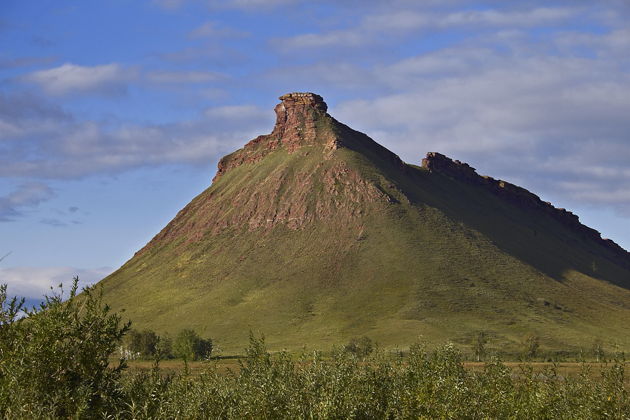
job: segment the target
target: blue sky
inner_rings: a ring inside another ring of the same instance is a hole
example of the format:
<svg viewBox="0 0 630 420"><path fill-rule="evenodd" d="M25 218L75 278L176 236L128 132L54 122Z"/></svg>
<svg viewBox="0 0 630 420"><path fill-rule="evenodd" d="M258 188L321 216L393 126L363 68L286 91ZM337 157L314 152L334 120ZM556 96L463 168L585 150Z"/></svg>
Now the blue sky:
<svg viewBox="0 0 630 420"><path fill-rule="evenodd" d="M292 91L312 91L323 95L333 116L385 145L408 162L418 164L426 152L438 151L471 164L480 172L524 186L559 207L572 209L587 224L630 250L630 7L626 1L428 1L181 0L39 1L3 0L0 4L0 256L11 253L0 262L0 283L8 283L10 292L33 298L78 274L84 283L95 282L123 264L196 195L210 185L218 159L257 135L271 132L277 96Z"/></svg>

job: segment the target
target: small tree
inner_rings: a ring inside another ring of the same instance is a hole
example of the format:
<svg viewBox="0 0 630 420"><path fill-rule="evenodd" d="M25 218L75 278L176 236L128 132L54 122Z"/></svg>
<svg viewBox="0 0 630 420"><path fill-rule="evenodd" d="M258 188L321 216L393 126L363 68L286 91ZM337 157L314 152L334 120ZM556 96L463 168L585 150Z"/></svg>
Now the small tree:
<svg viewBox="0 0 630 420"><path fill-rule="evenodd" d="M372 353L374 349L374 345L372 340L368 336L363 336L359 338L352 338L349 343L344 346L344 350L348 352L352 353L360 357L365 357Z"/></svg>
<svg viewBox="0 0 630 420"><path fill-rule="evenodd" d="M473 343L474 347L474 351L477 361L479 362L485 357L486 353L487 336L484 331L480 331L475 338Z"/></svg>
<svg viewBox="0 0 630 420"><path fill-rule="evenodd" d="M159 356L161 358L169 358L173 357L173 346L171 337L167 334L163 334L165 335L160 336L156 346L156 356Z"/></svg>
<svg viewBox="0 0 630 420"><path fill-rule="evenodd" d="M184 329L177 335L173 344L173 351L174 355L188 361L189 360L196 360L208 358L210 357L212 350L212 339L202 339L194 330L188 329Z"/></svg>
<svg viewBox="0 0 630 420"><path fill-rule="evenodd" d="M151 357L155 355L160 338L154 331L150 330L136 331L138 330L131 330L128 334L128 347L129 351L136 353L143 357Z"/></svg>
<svg viewBox="0 0 630 420"><path fill-rule="evenodd" d="M538 352L540 345L540 341L538 336L534 334L529 334L524 338L525 355L528 360L535 358Z"/></svg>
<svg viewBox="0 0 630 420"><path fill-rule="evenodd" d="M605 352L603 343L601 339L596 339L593 344L593 353L597 361L598 362L599 362L603 361L605 356Z"/></svg>

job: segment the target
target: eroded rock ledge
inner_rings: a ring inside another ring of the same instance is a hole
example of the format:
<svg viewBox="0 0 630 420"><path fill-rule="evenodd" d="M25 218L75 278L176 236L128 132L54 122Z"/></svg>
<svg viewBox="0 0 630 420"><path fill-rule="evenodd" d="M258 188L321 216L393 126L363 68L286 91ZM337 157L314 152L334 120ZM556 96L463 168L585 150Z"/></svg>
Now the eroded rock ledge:
<svg viewBox="0 0 630 420"><path fill-rule="evenodd" d="M630 253L610 239L602 238L600 232L581 223L578 216L563 208L556 208L549 202L542 201L538 196L523 188L505 181L486 176L479 175L473 167L458 160L453 160L442 154L435 152L430 152L422 160L422 166L431 172L437 172L470 184L482 185L498 196L522 208L529 209L537 209L543 211L567 227L585 237L595 241L625 258L630 258Z"/></svg>

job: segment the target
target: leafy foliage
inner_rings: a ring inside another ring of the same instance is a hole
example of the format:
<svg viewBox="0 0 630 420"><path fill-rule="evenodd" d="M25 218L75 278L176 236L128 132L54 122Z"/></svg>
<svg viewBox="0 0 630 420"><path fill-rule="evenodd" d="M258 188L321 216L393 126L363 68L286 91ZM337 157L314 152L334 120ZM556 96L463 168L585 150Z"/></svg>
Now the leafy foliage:
<svg viewBox="0 0 630 420"><path fill-rule="evenodd" d="M132 329L127 334L128 349L132 352L144 357L150 357L155 356L160 338L154 331L150 330L137 331Z"/></svg>
<svg viewBox="0 0 630 420"><path fill-rule="evenodd" d="M175 356L187 360L199 360L209 358L211 354L213 346L211 339L202 339L194 330L188 329L183 329L176 337L173 346L173 352Z"/></svg>
<svg viewBox="0 0 630 420"><path fill-rule="evenodd" d="M122 360L113 368L109 367L109 358L128 329L130 324L121 325L120 315L111 313L107 305L103 304L100 292L94 288L85 288L79 297L77 293L79 279L75 278L67 301L63 303L63 289L47 297L37 310L24 308L22 303L15 300L7 301L6 286L0 288L0 356L0 415L11 418L25 418L43 416L62 418L70 416L89 417L116 405L121 397L119 385L120 375L126 364ZM17 318L22 310L25 318Z"/></svg>
<svg viewBox="0 0 630 420"><path fill-rule="evenodd" d="M360 357L366 357L374 351L374 343L368 336L363 336L359 338L352 338L349 343L344 346L344 351L352 353Z"/></svg>
<svg viewBox="0 0 630 420"><path fill-rule="evenodd" d="M477 360L477 361L481 361L485 356L487 351L486 347L488 340L487 336L484 331L479 331L474 340L473 345L474 354Z"/></svg>
<svg viewBox="0 0 630 420"><path fill-rule="evenodd" d="M124 418L210 418L233 419L251 418L282 419L400 418L513 419L562 419L625 418L630 408L626 387L622 359L605 369L601 380L593 379L586 364L578 377L561 377L553 366L541 373L525 363L517 374L497 359L487 362L481 372L464 369L460 352L450 343L430 353L421 345L413 345L406 357L395 357L376 351L367 360L343 349L336 350L330 359L317 352L304 355L296 360L287 352L271 354L267 351L264 339L250 335L250 344L238 370L221 373L212 362L199 377L148 375L129 377L124 387L131 400L119 415Z"/></svg>
<svg viewBox="0 0 630 420"><path fill-rule="evenodd" d="M527 360L533 359L538 353L540 345L540 340L538 336L530 333L524 337L523 343L524 345L524 355Z"/></svg>

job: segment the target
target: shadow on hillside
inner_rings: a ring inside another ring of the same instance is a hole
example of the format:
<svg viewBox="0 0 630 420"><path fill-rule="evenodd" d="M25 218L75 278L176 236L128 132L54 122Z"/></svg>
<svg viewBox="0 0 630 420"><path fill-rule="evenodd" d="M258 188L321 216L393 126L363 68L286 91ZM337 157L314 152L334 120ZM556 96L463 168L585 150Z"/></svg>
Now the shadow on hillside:
<svg viewBox="0 0 630 420"><path fill-rule="evenodd" d="M468 184L437 173L432 173L411 165L403 164L397 156L367 136L340 123L338 127L344 140L344 146L365 156L383 172L415 204L424 204L438 209L453 220L478 231L492 241L497 247L548 276L562 282L567 271L572 270L603 280L630 290L630 258L624 258L591 239L585 237L560 223L541 210L522 208L497 196L483 186Z"/></svg>
<svg viewBox="0 0 630 420"><path fill-rule="evenodd" d="M454 221L459 222L480 232L492 241L498 248L524 262L550 277L562 282L567 271L574 270L595 278L606 281L630 290L630 260L626 260L600 244L561 224L541 210L522 208L495 195L483 186L467 184L437 173L432 173L410 166L407 175L395 177L405 186L405 191L411 200L437 208Z"/></svg>

